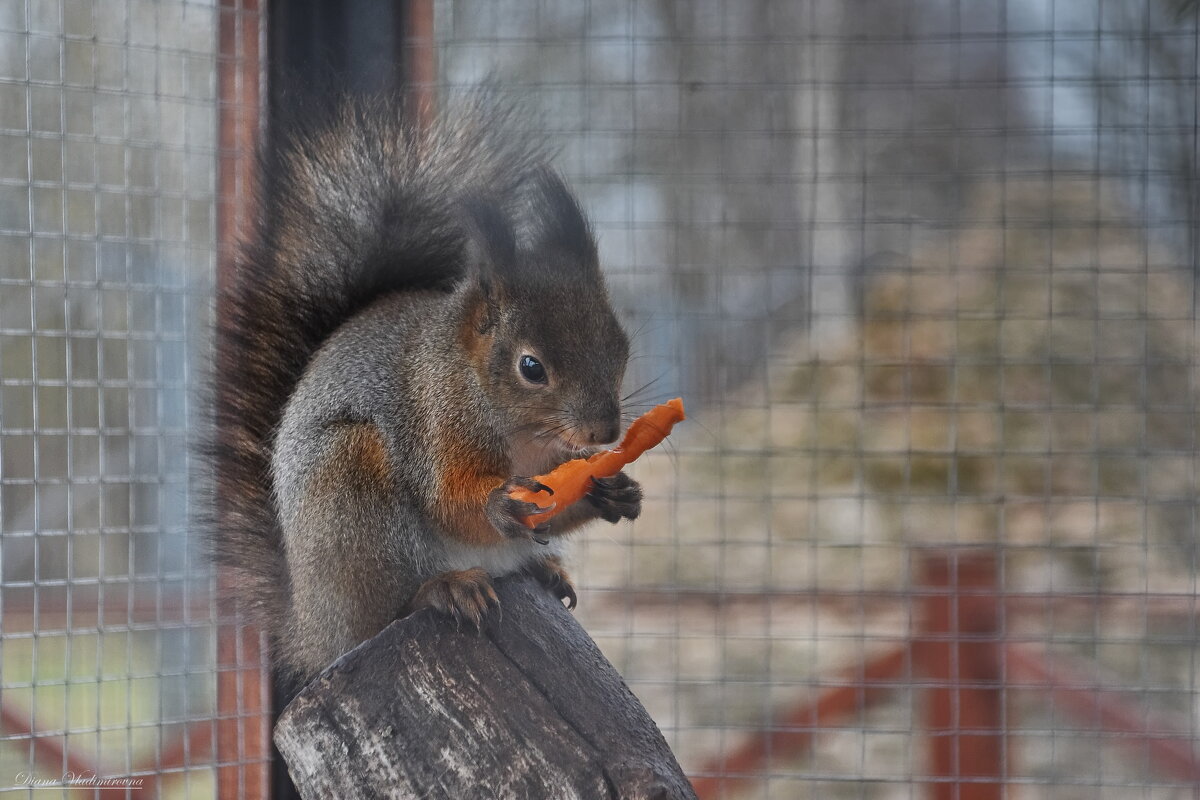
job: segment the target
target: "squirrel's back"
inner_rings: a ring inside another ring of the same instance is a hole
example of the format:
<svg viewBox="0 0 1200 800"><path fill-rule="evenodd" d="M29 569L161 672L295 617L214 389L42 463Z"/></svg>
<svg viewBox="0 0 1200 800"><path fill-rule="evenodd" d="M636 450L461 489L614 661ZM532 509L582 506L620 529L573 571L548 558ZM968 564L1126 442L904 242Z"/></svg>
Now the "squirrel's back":
<svg viewBox="0 0 1200 800"><path fill-rule="evenodd" d="M242 608L254 619L280 618L287 611L288 573L270 479L273 441L287 403L314 354L337 328L382 295L401 290L448 290L464 273L468 243L457 210L477 197L492 201L521 195L519 189L543 167L543 156L535 138L514 135L514 110L499 108L482 93L458 104L426 128L416 129L401 102L388 96L343 101L330 111L305 118L303 110L279 126L273 149L262 154L254 234L242 252L223 301L216 342L214 438L208 449L215 474L217 505L212 535L213 552Z"/></svg>

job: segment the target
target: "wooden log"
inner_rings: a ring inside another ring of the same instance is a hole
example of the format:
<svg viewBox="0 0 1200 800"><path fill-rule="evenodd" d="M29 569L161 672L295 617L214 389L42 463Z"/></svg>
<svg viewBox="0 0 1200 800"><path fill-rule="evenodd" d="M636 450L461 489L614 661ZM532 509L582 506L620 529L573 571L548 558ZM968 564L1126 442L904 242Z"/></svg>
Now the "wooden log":
<svg viewBox="0 0 1200 800"><path fill-rule="evenodd" d="M425 610L398 621L335 662L295 698L278 720L274 738L304 799L339 797L469 800L479 798L695 799L695 794L653 720L569 612L532 579L521 577L496 581L501 613L492 613L482 633L457 629L452 620Z"/></svg>

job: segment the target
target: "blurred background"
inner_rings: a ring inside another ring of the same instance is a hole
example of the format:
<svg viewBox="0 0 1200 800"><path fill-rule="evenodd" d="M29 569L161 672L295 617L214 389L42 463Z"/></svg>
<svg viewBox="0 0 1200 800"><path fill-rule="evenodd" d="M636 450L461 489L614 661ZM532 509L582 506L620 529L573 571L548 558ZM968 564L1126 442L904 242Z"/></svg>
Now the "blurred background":
<svg viewBox="0 0 1200 800"><path fill-rule="evenodd" d="M202 386L216 289L237 234L253 140L270 115L272 76L328 68L356 90L415 84L432 97L488 79L530 104L594 221L613 295L635 340L629 385L648 403L682 394L691 413L669 444L633 467L648 496L640 520L579 535L571 565L581 585L578 617L650 710L703 798L1186 798L1198 792L1197 489L1197 269L1200 264L1200 4L1186 0L538 0L343 2L0 0L0 790L24 772L55 778L68 769L145 778L145 788L101 797L266 796L265 701L256 640L226 632L197 530L196 468L186 446L203 431Z"/></svg>

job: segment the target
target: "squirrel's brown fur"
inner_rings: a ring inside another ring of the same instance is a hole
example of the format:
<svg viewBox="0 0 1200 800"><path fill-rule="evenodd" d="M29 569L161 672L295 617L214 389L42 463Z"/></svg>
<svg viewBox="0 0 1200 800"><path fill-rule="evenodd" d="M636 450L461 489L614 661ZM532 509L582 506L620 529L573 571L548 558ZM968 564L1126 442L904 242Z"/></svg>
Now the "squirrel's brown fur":
<svg viewBox="0 0 1200 800"><path fill-rule="evenodd" d="M507 497L507 489L589 446L615 437L620 409L617 392L629 347L608 303L591 232L575 201L531 138L515 129L519 116L479 95L421 131L408 125L402 104L385 97L340 102L331 113L290 121L263 159L255 233L239 259L217 334L213 463L217 485L213 550L243 611L270 633L273 657L283 676L304 679L418 601L476 623L493 599L474 569L485 566L492 574L529 568L574 601L553 537L597 516L610 520L637 515L641 491L623 475L531 537L520 521L527 508ZM522 360L534 352L549 377L531 382Z"/></svg>

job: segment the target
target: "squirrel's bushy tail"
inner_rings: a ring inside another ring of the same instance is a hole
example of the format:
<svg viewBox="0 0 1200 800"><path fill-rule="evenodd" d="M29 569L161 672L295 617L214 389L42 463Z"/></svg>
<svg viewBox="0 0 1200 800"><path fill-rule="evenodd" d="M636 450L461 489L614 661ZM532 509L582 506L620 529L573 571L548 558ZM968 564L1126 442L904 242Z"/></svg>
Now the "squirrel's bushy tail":
<svg viewBox="0 0 1200 800"><path fill-rule="evenodd" d="M403 102L390 96L343 100L320 114L299 106L285 122L274 122L274 147L261 155L254 232L237 260L234 276L221 301L214 368L213 433L206 450L215 476L215 503L211 535L213 554L242 611L271 630L285 618L288 600L288 578L270 476L273 437L287 402L315 351L336 328L376 298L393 290L448 287L463 275L466 242L459 209L475 195L497 198L511 197L543 160L537 138L522 134L511 124L520 113L483 91L461 99L426 129L413 128Z"/></svg>

